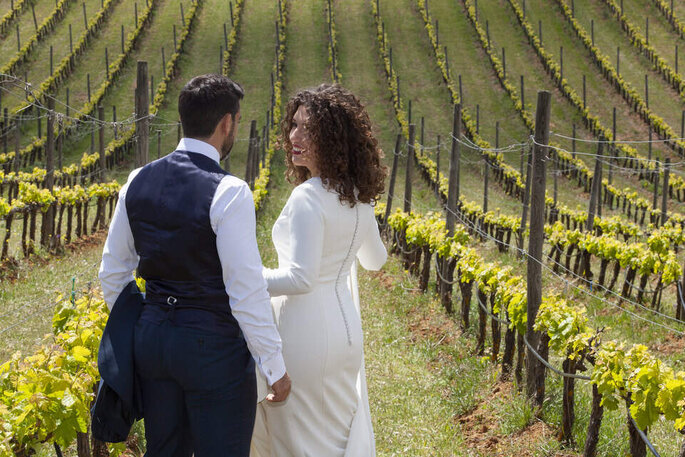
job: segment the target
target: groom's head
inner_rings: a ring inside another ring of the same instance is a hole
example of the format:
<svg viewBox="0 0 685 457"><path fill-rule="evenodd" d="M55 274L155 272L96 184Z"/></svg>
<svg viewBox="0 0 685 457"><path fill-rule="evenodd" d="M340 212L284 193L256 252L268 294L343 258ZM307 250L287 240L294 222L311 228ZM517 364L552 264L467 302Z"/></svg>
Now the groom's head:
<svg viewBox="0 0 685 457"><path fill-rule="evenodd" d="M179 98L178 108L185 137L202 140L220 147L218 148L222 159L227 156L233 145L240 116L240 101L244 95L242 87L228 77L216 74L208 74L195 77L188 82L181 91Z"/></svg>

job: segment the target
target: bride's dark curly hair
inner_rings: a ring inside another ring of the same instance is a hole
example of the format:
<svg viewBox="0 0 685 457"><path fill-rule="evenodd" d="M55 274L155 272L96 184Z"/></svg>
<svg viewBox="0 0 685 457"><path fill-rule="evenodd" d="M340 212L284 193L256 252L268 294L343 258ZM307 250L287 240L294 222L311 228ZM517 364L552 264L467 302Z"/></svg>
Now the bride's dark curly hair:
<svg viewBox="0 0 685 457"><path fill-rule="evenodd" d="M372 125L365 107L354 94L338 85L323 84L315 89L299 91L287 104L285 116L281 123L281 137L279 142L286 153L286 179L297 186L311 177L309 170L305 167L295 166L292 159L292 146L289 136L293 123L293 117L300 106L305 106L309 116L305 126L316 153L316 159L322 182L329 189L338 193L341 203L348 203L353 207L357 202L368 203L375 203L383 192L387 168L381 162L383 153L372 133Z"/></svg>

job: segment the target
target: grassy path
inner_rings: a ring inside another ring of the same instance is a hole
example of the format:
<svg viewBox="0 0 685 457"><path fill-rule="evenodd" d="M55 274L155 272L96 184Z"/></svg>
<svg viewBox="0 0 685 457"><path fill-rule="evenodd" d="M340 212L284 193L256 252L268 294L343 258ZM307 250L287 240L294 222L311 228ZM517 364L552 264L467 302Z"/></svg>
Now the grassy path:
<svg viewBox="0 0 685 457"><path fill-rule="evenodd" d="M594 139L591 133L583 127L582 119L579 113L563 96L548 76L533 50L529 45L521 28L511 19L507 0L497 0L489 2L479 2L479 23L484 29L489 28L492 48L500 50L498 53L501 57L501 49L505 49L508 80L520 90L520 77L524 77L524 99L527 109L534 117L538 90L548 90L552 95L552 112L550 126L552 131L571 136L573 123L577 126L576 137L587 139ZM579 204L584 208L588 207L589 195L580 189L576 192L559 192L559 201L571 208L575 208ZM595 153L596 145L577 141L576 150L585 153ZM573 182L564 177L559 177L560 189L577 189L577 182ZM570 152L573 148L571 142L555 136L550 139ZM616 175L615 182L621 182L622 186L635 184ZM584 159L590 168L594 170L594 162L589 156L579 156ZM458 8L465 16L464 5L461 1L452 8ZM550 192L552 183L550 178L548 184ZM650 197L645 189L644 194L645 198ZM616 215L621 213L615 210Z"/></svg>
<svg viewBox="0 0 685 457"><path fill-rule="evenodd" d="M105 120L112 120L112 105L116 106L119 121L133 116L134 106L134 94L136 75L136 60L147 60L149 77L153 80L155 89L163 76L161 48L165 48L165 57L168 62L173 48L173 31L172 26L175 25L179 34L181 29L180 3L188 12L190 5L190 0L183 0L179 2L171 0L158 0L160 3L154 13L152 22L148 29L144 31L144 35L135 51L130 57L115 86L103 99L102 104L105 109ZM64 149L65 153L65 164L79 160L84 152L90 152L90 127L86 126L80 133L65 141ZM114 136L112 129L106 128L105 133L105 141L109 142ZM86 101L86 97L75 103L77 107ZM81 92L82 96L86 95L85 91ZM139 8L139 14L143 11ZM193 32L198 33L198 29Z"/></svg>
<svg viewBox="0 0 685 457"><path fill-rule="evenodd" d="M339 0L334 3L334 11L337 31L339 68L342 74L342 85L357 95L365 105L374 126L374 133L385 154L385 164L391 173L396 137L399 131L385 80L385 74L380 62L374 31L375 27L368 0ZM437 208L435 197L422 178L415 172L412 183L412 200L422 208ZM400 157L398 161L397 177L395 185L395 195L403 197L405 191L406 157ZM392 203L393 207L403 207L403 198L397 197ZM387 198L388 177L386 181L386 195L382 198L384 202ZM441 150L446 154L447 147Z"/></svg>
<svg viewBox="0 0 685 457"><path fill-rule="evenodd" d="M398 49L393 56L394 69L400 77L401 94L406 107L408 100L412 100L412 122L420 126L420 116L425 116L426 138L432 139L439 133L444 139L450 137L453 110L450 95L442 80L433 56L433 52L423 28L423 21L416 10L412 0L402 0L394 3L395 10L383 6L389 3L381 3L381 15L385 23L385 28L390 44ZM461 193L468 201L483 202L483 193L482 162L479 154L462 148ZM508 196L497 186L490 186L489 203L488 209L500 210L507 214L519 214L519 203ZM441 157L441 170L446 171L448 167L448 154L444 153Z"/></svg>
<svg viewBox="0 0 685 457"><path fill-rule="evenodd" d="M590 30L592 18L594 20L595 34L595 44L603 54L610 57L612 63L616 66L616 59L617 47L620 47L620 74L645 100L645 74L649 75L649 106L654 113L662 117L675 131L679 132L681 114L685 107L685 103L668 83L664 81L659 73L652 70L652 66L648 59L642 56L626 36L617 20L610 13L610 9L601 2L578 0L575 6L576 15L577 19L586 30Z"/></svg>
<svg viewBox="0 0 685 457"><path fill-rule="evenodd" d="M258 129L261 136L261 127L266 123L266 112L269 108L270 98L271 73L273 69L275 58L276 33L274 24L278 17L278 7L277 2L246 0L243 7L242 22L237 46L234 51L236 56L230 77L239 82L245 90L245 97L241 105L242 119L242 124L238 133L239 138L249 138L250 120L257 120ZM248 141L237 141L231 153L231 171L238 176L244 176L248 145Z"/></svg>
<svg viewBox="0 0 685 457"><path fill-rule="evenodd" d="M300 89L318 86L320 83L331 83L330 71L327 60L328 53L326 45L328 39L323 0L298 0L289 4L288 49L285 64L284 79L284 108L288 99Z"/></svg>
<svg viewBox="0 0 685 457"><path fill-rule="evenodd" d="M529 0L527 4L527 19L532 24L537 24L542 19L544 43L553 43L557 48L551 51L559 62L560 51L559 47L563 45L564 59L564 76L576 92L582 96L583 85L582 80L586 74L587 104L589 111L600 119L604 126L611 128L613 120L613 107L617 112L617 138L629 140L648 138L648 127L632 110L624 100L598 72L592 61L589 53L575 35L557 7L552 7L542 0ZM622 174L619 169L614 177L617 181L636 189L641 196L651 201L651 186L646 187L629 174ZM669 157L676 162L680 160L673 152L658 144L654 144L652 157ZM648 157L648 146L644 144L632 144L643 156ZM556 131L570 137L571 127L568 123ZM676 210L682 206L674 201L669 201L670 209ZM570 150L570 142L554 137ZM508 5L507 10L511 21L515 21L513 12ZM596 146L590 145L583 148L594 154ZM583 157L590 167L594 165L592 161ZM497 0L506 4L506 0ZM596 39L599 32L596 28Z"/></svg>
<svg viewBox="0 0 685 457"><path fill-rule="evenodd" d="M459 70L465 73L462 80L474 85L472 91L464 96L466 104L472 114L476 112L475 105L480 103L480 117L481 133L490 131L491 136L484 137L495 147L495 122L500 119L500 147L511 144L526 142L530 134L520 116L516 111L509 96L501 87L490 61L477 37L476 33L467 16L463 1L444 0L431 3L431 14L445 23L454 24L454 27L443 28L441 32L441 42L447 43L451 65L456 65ZM564 104L560 94L555 91L543 71L529 65L520 65L521 61L527 59L527 47L522 40L497 41L512 26L508 23L498 24L496 15L506 15L506 11L501 10L495 2L479 2L479 23L483 28L486 20L490 25L490 35L493 48L499 49L502 42L507 44L506 58L507 74L509 81L520 89L520 75L524 76L525 99L527 108L534 113L536 100L536 91L543 89L551 90L554 97L552 107L552 122L556 123L572 114ZM573 208L578 202L578 194L560 192L558 201ZM519 169L521 151L517 150L503 153L506 162ZM565 178L560 177L561 186L574 187ZM459 54L453 56L449 49L459 49ZM581 194L582 205L586 205L586 198ZM463 36L469 36L468 44L463 42ZM495 116L489 117L487 112L495 112ZM484 114L483 106L487 108Z"/></svg>
<svg viewBox="0 0 685 457"><path fill-rule="evenodd" d="M134 2L120 0L113 8L109 18L93 38L86 51L77 58L75 66L71 74L60 85L55 92L55 96L64 102L66 101L65 89L70 88L70 105L81 107L87 99L86 74L91 73L91 87L93 91L105 80L105 71L93 71L96 67L104 70L105 54L105 48L108 48L110 62L114 61L120 53L120 41L121 25L127 28L126 34L133 29ZM29 72L29 78L35 85L40 83L42 73L49 74L48 60L42 60L34 59ZM65 55L69 52L68 24L65 20L66 34L57 46L51 41L54 51L54 64L56 68L59 63L60 53ZM83 18L77 14L72 28L74 46L83 32ZM28 143L30 137L36 134L35 122L23 127L22 132L24 144ZM77 7L75 11L82 15L82 10ZM59 111L65 111L64 106L58 106ZM46 51L49 60L49 43ZM15 105L23 101L16 100ZM96 2L98 7L101 2Z"/></svg>
<svg viewBox="0 0 685 457"><path fill-rule="evenodd" d="M16 27L19 26L20 45L23 47L37 31L33 19L32 8L29 6L22 11L17 19L15 19L7 35L0 38L0 66L3 66L16 56L18 51L17 44ZM54 0L35 0L34 5L38 27L40 27L42 23L55 9L55 4ZM72 1L69 8L74 9L78 7L78 2Z"/></svg>
<svg viewBox="0 0 685 457"><path fill-rule="evenodd" d="M186 43L185 51L179 60L176 77L168 86L165 101L157 115L159 119L152 122L149 149L151 159L156 159L158 155L157 131L161 132L161 141L159 149L159 156L166 155L175 149L177 144L177 125L167 125L179 120L178 107L178 99L181 89L194 76L207 73L216 73L219 69L220 45L223 49L223 27L226 22L228 34L231 29L231 24L229 4L221 0L204 0L204 4L198 14L196 29ZM205 39L209 36L222 39Z"/></svg>
<svg viewBox="0 0 685 457"><path fill-rule="evenodd" d="M480 135L496 148L496 123L499 122L499 146L526 142L529 134L525 125L517 114L507 93L502 89L493 72L488 58L483 49L473 28L465 15L461 2L453 0L432 1L429 8L431 16L439 20L439 36L441 46L446 46L453 79L456 84L461 76L463 96L462 105L475 117L478 105ZM520 162L520 153L517 151L504 154L505 161L518 169Z"/></svg>
<svg viewBox="0 0 685 457"><path fill-rule="evenodd" d="M639 29L643 36L646 36L646 18L649 18L649 44L656 49L664 60L675 70L675 46L678 45L679 61L678 69L682 76L684 67L680 66L685 62L681 59L685 58L685 40L675 33L667 19L656 6L652 0L633 0L630 2L624 2L624 13L632 24ZM674 126L677 132L680 126Z"/></svg>
<svg viewBox="0 0 685 457"><path fill-rule="evenodd" d="M59 100L66 101L66 88L70 90L70 106L82 106L87 100L87 75L91 74L91 91L100 86L107 76L104 71L93 71L102 67L106 48L111 62L115 61L121 53L121 28L124 27L125 37L134 30L135 2L123 1L116 8L113 15L102 29L86 53L80 57L73 73L58 89L55 95ZM111 109L106 112L106 118L111 120L112 114ZM117 115L119 120L126 116L126 112L122 112ZM138 9L140 15L143 9L140 3Z"/></svg>
<svg viewBox="0 0 685 457"><path fill-rule="evenodd" d="M19 350L25 354L30 353L33 347L39 343L44 334L51 332L51 326L54 304L58 295L69 296L72 284L72 278L76 278L76 290L87 289L89 282L98 287L97 276L104 237L104 231L86 240L73 243L61 257L49 257L46 262L34 257L30 262L22 262L18 268L16 280L4 279L0 282L0 334L0 361L5 361L13 353Z"/></svg>
<svg viewBox="0 0 685 457"><path fill-rule="evenodd" d="M64 57L70 54L69 41L69 28L71 24L73 44L75 45L86 29L83 16L83 6L85 2L88 20L95 16L101 8L101 0L86 0L74 4L63 18L57 25L49 37L43 40L34 48L28 61L18 69L18 73L23 75L26 71L29 80L36 88L44 80L50 76L50 47L53 46L53 63L55 69ZM111 14L116 14L116 4Z"/></svg>

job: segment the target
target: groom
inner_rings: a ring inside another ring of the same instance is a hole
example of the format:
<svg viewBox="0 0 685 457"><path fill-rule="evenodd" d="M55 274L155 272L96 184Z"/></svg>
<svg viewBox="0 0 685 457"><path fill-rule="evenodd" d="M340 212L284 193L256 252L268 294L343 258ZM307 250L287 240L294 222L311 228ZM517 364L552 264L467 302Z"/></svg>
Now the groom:
<svg viewBox="0 0 685 457"><path fill-rule="evenodd" d="M121 190L104 249L99 275L106 303L111 308L122 290L133 278L134 269L147 282L143 310L135 328L134 343L135 368L141 387L148 456L201 457L248 456L256 405L255 361L273 390L266 399L276 403L285 400L291 388L281 353L281 341L274 323L256 240L255 211L251 192L245 182L226 173L218 164L231 151L240 117L241 86L221 74L194 77L181 91L178 108L185 137L180 142L174 152L132 172Z"/></svg>

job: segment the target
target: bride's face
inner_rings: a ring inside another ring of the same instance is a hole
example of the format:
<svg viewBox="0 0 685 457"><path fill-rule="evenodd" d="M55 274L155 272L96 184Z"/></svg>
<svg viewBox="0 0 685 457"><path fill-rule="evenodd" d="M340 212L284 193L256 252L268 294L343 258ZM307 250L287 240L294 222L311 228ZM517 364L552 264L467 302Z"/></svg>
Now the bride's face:
<svg viewBox="0 0 685 457"><path fill-rule="evenodd" d="M316 160L316 151L305 125L309 115L304 105L300 105L293 117L289 137L292 147L292 161L295 166L306 167L312 176L318 176L319 172Z"/></svg>

